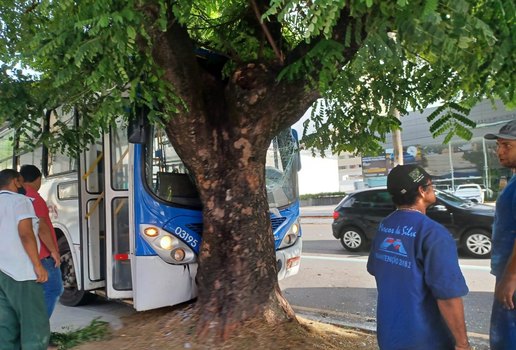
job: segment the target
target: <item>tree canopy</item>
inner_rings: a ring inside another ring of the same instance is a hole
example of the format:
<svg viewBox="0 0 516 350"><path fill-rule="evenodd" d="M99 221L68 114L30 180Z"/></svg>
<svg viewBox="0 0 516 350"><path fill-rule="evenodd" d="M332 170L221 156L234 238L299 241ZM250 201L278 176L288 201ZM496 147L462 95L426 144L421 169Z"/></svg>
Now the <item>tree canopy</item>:
<svg viewBox="0 0 516 350"><path fill-rule="evenodd" d="M158 120L178 114L185 105L179 86L169 79L164 79L168 69L159 59L169 60L173 57L159 57L159 36L179 26L187 31L184 42L169 36L177 55L182 55L191 68L196 65L195 49L208 49L223 57L220 74L228 79L237 67L249 63L259 63L274 71L276 82L298 80L305 81L305 89L315 91L319 98L311 120L317 132L306 136L303 142L318 149L347 150L367 150L397 123L391 112L396 108L403 116L409 108L422 109L430 104L443 101L445 114L433 121L435 133L453 132L468 138L468 128L473 126L465 117L469 108L481 98L499 98L508 105L515 104L514 71L515 14L514 2L509 0L390 1L354 0L287 1L185 0L61 1L5 0L0 11L0 49L1 75L0 116L20 129L31 126L27 115L40 116L43 109L60 105L88 110L88 117L80 130L64 131L64 135L43 135L41 141L57 146L89 139L111 123L120 112L141 103L147 104L153 112L150 117Z"/></svg>

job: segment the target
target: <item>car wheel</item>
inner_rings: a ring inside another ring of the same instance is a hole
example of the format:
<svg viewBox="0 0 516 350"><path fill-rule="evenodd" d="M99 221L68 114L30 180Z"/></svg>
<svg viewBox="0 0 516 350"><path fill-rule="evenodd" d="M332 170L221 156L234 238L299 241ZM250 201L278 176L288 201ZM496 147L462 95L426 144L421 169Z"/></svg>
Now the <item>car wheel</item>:
<svg viewBox="0 0 516 350"><path fill-rule="evenodd" d="M465 233L462 239L462 249L469 255L473 257L480 258L489 258L491 255L491 250L492 246L491 241L491 236L488 231L481 229L474 229Z"/></svg>
<svg viewBox="0 0 516 350"><path fill-rule="evenodd" d="M61 265L60 265L62 276L64 290L59 300L62 305L69 306L77 306L84 305L95 299L95 295L83 290L79 290L77 284L77 279L72 256L69 245L65 237L63 236L58 239L58 245L61 257Z"/></svg>
<svg viewBox="0 0 516 350"><path fill-rule="evenodd" d="M343 233L340 239L342 246L347 250L353 252L358 252L364 250L366 244L366 240L365 236L361 230L355 227L347 227L343 229Z"/></svg>

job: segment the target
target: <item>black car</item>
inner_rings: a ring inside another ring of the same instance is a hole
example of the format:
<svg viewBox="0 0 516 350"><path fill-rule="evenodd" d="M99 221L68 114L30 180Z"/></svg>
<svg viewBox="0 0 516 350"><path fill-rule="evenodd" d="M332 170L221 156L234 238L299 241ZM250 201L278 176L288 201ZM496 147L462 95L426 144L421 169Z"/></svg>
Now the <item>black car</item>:
<svg viewBox="0 0 516 350"><path fill-rule="evenodd" d="M494 216L494 207L471 202L442 191L435 190L437 201L427 209L426 215L445 226L451 233L460 248L468 255L479 258L489 258L491 253L491 235ZM377 227L380 221L396 209L386 188L371 188L350 193L338 204L333 214L334 221L332 225L333 235L340 240L344 248L353 252L366 250L376 233Z"/></svg>

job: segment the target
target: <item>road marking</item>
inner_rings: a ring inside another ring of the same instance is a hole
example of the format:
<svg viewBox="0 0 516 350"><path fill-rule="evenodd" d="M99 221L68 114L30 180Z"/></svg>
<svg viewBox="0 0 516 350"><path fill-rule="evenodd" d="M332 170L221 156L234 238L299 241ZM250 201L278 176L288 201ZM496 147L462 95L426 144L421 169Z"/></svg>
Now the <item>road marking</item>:
<svg viewBox="0 0 516 350"><path fill-rule="evenodd" d="M491 270L489 266L472 265L460 264L459 265L462 270L468 270L483 271L490 272Z"/></svg>
<svg viewBox="0 0 516 350"><path fill-rule="evenodd" d="M337 261L343 262L362 263L367 263L367 257L359 258L340 257L326 256L304 255L302 255L302 259L314 260ZM464 264L459 264L460 268L463 270L488 271L487 272L491 271L489 266L472 265Z"/></svg>
<svg viewBox="0 0 516 350"><path fill-rule="evenodd" d="M367 257L362 258L364 259L358 258L344 258L342 257L324 256L306 255L302 254L302 259L323 260L335 261L348 262L354 262L367 263Z"/></svg>

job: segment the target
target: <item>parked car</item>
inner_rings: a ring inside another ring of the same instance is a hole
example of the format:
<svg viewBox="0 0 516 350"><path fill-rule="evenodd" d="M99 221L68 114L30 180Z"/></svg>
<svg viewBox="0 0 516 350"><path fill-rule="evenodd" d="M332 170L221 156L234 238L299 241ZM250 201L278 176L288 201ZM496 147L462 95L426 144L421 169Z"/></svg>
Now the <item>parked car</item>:
<svg viewBox="0 0 516 350"><path fill-rule="evenodd" d="M486 188L486 186L482 184L480 184L481 189L484 194L484 201L488 200L492 200L497 198L493 198L494 194L493 190L489 188Z"/></svg>
<svg viewBox="0 0 516 350"><path fill-rule="evenodd" d="M456 196L465 199L470 200L477 203L484 203L485 193L482 189L480 185L476 184L463 184L456 187L454 194Z"/></svg>
<svg viewBox="0 0 516 350"><path fill-rule="evenodd" d="M491 253L491 235L494 216L494 207L475 203L465 200L448 193L436 190L437 202L427 209L427 215L434 220L445 226L450 232L460 248L468 255L479 258L489 258ZM349 194L338 204L333 214L334 219L332 227L334 237L340 240L343 247L349 251L355 252L368 249L371 241L374 237L380 221L396 209L386 188L381 187L356 191Z"/></svg>

